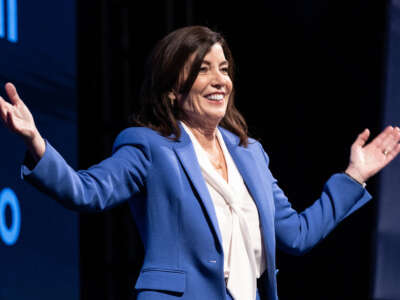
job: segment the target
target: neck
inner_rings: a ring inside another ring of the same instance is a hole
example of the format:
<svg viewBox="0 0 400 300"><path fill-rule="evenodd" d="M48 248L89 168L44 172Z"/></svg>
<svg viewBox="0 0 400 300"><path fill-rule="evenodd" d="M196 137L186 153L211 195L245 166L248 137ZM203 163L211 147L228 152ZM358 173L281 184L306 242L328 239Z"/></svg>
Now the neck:
<svg viewBox="0 0 400 300"><path fill-rule="evenodd" d="M216 138L218 124L199 124L195 122L186 120L182 120L188 128L189 128L200 144L206 151L210 151L214 150L217 145L217 136Z"/></svg>

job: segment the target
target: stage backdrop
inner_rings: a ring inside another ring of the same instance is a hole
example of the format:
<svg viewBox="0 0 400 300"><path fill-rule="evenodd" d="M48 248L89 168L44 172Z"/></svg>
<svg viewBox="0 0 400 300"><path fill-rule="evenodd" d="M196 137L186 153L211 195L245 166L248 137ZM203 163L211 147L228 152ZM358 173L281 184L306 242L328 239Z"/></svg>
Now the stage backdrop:
<svg viewBox="0 0 400 300"><path fill-rule="evenodd" d="M0 73L1 95L5 97L4 82L11 81L16 85L22 98L31 110L42 135L50 141L75 168L77 164L77 117L76 84L76 25L75 1L67 0L43 0L38 2L30 0L0 0ZM53 200L45 196L20 179L20 165L24 157L25 149L24 144L15 136L0 125L0 294L0 299L12 300L29 299L79 299L79 274L78 215L63 208Z"/></svg>
<svg viewBox="0 0 400 300"><path fill-rule="evenodd" d="M374 289L373 293L376 300L393 300L400 299L400 224L399 220L400 210L400 159L396 157L396 160L383 171L380 176L380 190L378 199L379 203L376 242ZM400 126L400 87L399 83L400 73L400 0L391 0L388 6L388 25L387 48L386 77L386 95L383 107L383 122L385 126L389 124Z"/></svg>

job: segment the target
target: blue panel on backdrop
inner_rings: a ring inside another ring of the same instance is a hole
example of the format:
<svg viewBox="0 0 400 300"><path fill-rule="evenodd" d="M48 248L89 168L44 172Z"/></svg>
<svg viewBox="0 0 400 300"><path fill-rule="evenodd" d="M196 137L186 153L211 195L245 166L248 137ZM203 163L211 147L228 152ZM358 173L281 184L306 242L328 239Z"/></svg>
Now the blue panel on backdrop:
<svg viewBox="0 0 400 300"><path fill-rule="evenodd" d="M77 107L76 84L76 8L74 0L44 0L40 1L24 0L0 0L0 95L5 96L4 83L9 81L15 84L22 98L33 113L37 127L44 137L56 147L73 167L77 167ZM36 299L45 300L79 299L79 270L78 217L76 213L67 210L20 179L20 166L25 154L25 146L20 139L0 125L0 300Z"/></svg>
<svg viewBox="0 0 400 300"><path fill-rule="evenodd" d="M5 10L5 0L0 0L0 38L7 38L7 40L14 43L18 42L18 13L17 0L7 0L7 10ZM7 37L6 34L6 20L7 22Z"/></svg>
<svg viewBox="0 0 400 300"><path fill-rule="evenodd" d="M17 0L8 0L7 5L7 34L8 32L7 39L11 42L17 43L18 39L18 17Z"/></svg>
<svg viewBox="0 0 400 300"><path fill-rule="evenodd" d="M378 218L376 238L376 247L374 289L374 299L378 300L391 300L400 299L400 224L399 220L400 216L400 159L396 157L396 160L383 170L380 176L380 188L378 200ZM400 74L400 0L392 0L389 6L388 41L388 45L386 77L386 97L383 109L384 113L383 117L384 125L391 124L396 126L400 126L400 86L399 82Z"/></svg>
<svg viewBox="0 0 400 300"><path fill-rule="evenodd" d="M0 1L0 38L4 38L5 36L5 14L4 5L4 1Z"/></svg>
<svg viewBox="0 0 400 300"><path fill-rule="evenodd" d="M19 237L21 221L20 208L18 199L16 195L12 189L6 188L0 192L0 241L4 242L7 246L13 246L17 241ZM6 219L7 207L11 208L10 209L10 225L8 225Z"/></svg>

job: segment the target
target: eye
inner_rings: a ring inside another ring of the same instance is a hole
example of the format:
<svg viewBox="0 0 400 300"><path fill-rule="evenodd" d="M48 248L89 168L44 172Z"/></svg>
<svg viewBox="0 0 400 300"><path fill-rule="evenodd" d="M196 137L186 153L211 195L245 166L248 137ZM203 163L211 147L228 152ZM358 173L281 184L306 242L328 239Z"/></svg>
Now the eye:
<svg viewBox="0 0 400 300"><path fill-rule="evenodd" d="M223 67L222 69L221 67L221 71L224 73L228 74L229 70L228 67Z"/></svg>
<svg viewBox="0 0 400 300"><path fill-rule="evenodd" d="M206 66L201 66L199 70L199 72L205 73L204 72L208 71L208 67Z"/></svg>

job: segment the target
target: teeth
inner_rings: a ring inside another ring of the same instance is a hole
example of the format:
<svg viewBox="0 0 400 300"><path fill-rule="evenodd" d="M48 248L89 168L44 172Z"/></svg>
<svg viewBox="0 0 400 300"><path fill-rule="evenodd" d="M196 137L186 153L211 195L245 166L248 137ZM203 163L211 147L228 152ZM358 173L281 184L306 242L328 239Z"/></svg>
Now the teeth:
<svg viewBox="0 0 400 300"><path fill-rule="evenodd" d="M206 98L210 100L222 100L224 97L224 95L220 94L210 94L212 95L208 95Z"/></svg>

